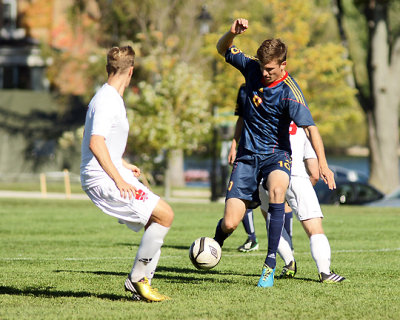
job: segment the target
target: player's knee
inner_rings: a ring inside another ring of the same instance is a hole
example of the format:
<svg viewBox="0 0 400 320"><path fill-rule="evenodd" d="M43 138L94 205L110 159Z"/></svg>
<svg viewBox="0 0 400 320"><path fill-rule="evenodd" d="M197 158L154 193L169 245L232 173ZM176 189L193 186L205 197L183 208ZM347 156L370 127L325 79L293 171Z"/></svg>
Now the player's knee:
<svg viewBox="0 0 400 320"><path fill-rule="evenodd" d="M155 209L154 209L150 218L150 222L155 222L162 225L166 227L170 227L172 224L174 217L174 213L172 209L169 204L164 201L164 200L160 199L160 200Z"/></svg>
<svg viewBox="0 0 400 320"><path fill-rule="evenodd" d="M280 203L285 201L286 189L286 188L279 186L272 188L269 192L269 201L272 203Z"/></svg>
<svg viewBox="0 0 400 320"><path fill-rule="evenodd" d="M227 233L232 233L236 229L238 225L235 221L226 219L224 219L223 227L223 231Z"/></svg>

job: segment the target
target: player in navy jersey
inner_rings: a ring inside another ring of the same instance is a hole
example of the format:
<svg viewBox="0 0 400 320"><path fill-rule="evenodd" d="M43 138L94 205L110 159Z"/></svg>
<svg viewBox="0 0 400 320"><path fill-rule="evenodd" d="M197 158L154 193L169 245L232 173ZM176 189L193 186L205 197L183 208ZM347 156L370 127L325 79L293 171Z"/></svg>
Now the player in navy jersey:
<svg viewBox="0 0 400 320"><path fill-rule="evenodd" d="M247 30L249 22L245 19L236 19L228 32L219 39L217 46L217 50L228 62L242 73L246 81L246 102L243 114L243 128L236 157L227 191L224 216L218 223L214 238L222 247L225 240L236 228L243 218L246 209L257 207L260 203L258 192L258 184L263 178L265 188L269 193L269 206L270 222L268 228L268 251L258 284L259 287L272 287L273 283L276 263L276 253L284 222L284 204L286 191L288 187L291 167L290 158L289 125L292 120L299 126L304 128L308 131L312 145L316 152L319 162L320 177L328 184L330 189L336 188L333 173L328 167L321 138L301 91L294 79L285 71L287 49L285 44L278 39L265 40L257 51L257 58L250 57L244 54L233 45L234 38Z"/></svg>

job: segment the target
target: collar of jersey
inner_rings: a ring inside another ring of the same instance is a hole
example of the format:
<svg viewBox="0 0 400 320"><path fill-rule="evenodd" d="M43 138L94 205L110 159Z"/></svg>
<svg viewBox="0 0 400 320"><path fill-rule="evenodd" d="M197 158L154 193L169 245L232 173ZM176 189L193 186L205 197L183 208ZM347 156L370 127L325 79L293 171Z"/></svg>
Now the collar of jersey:
<svg viewBox="0 0 400 320"><path fill-rule="evenodd" d="M261 83L262 81L263 86L270 88L271 88L277 85L285 80L288 76L288 72L286 71L285 70L285 75L280 79L275 81L268 85L265 84L265 82L264 78L261 78Z"/></svg>

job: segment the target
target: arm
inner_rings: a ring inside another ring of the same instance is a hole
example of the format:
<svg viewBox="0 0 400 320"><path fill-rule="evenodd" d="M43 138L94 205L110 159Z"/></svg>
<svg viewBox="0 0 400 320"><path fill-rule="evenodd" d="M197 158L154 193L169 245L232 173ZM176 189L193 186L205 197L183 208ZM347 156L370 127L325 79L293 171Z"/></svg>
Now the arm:
<svg viewBox="0 0 400 320"><path fill-rule="evenodd" d="M123 159L122 158L122 163L124 167L133 172L133 173L135 177L139 177L141 173L140 169L136 166L132 164L129 163Z"/></svg>
<svg viewBox="0 0 400 320"><path fill-rule="evenodd" d="M318 182L319 178L319 171L318 160L315 158L309 158L304 160L305 167L310 178L310 180L313 186Z"/></svg>
<svg viewBox="0 0 400 320"><path fill-rule="evenodd" d="M319 172L321 177L331 190L335 189L336 187L334 176L333 172L329 169L325 155L324 147L322 139L316 126L309 126L304 128L306 132L309 137L318 159L319 168Z"/></svg>
<svg viewBox="0 0 400 320"><path fill-rule="evenodd" d="M217 50L220 55L225 56L225 54L226 50L232 46L234 38L238 35L243 33L247 30L248 26L248 21L245 19L236 19L232 25L229 31L224 34L219 40L217 44Z"/></svg>
<svg viewBox="0 0 400 320"><path fill-rule="evenodd" d="M237 145L239 141L241 134L243 126L243 118L240 116L239 116L236 123L234 137L232 141L232 143L230 151L228 155L228 161L230 165L232 165L236 157L236 151Z"/></svg>
<svg viewBox="0 0 400 320"><path fill-rule="evenodd" d="M117 187L120 191L121 197L126 198L128 195L130 200L135 196L136 192L136 188L124 181L122 177L115 166L112 161L103 136L97 135L92 135L90 141L89 147L91 151L96 158L100 165L115 183Z"/></svg>

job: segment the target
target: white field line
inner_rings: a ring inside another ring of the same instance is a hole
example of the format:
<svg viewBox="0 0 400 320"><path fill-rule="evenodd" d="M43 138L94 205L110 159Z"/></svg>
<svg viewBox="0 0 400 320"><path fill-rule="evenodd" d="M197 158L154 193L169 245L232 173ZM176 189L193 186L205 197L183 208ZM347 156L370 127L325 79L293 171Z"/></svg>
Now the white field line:
<svg viewBox="0 0 400 320"><path fill-rule="evenodd" d="M50 258L18 257L0 257L0 261L80 261L117 260L132 260L132 257L84 257L80 258L76 257L58 258ZM387 252L400 251L400 248L383 248L381 249L375 249L365 250L361 249L349 250L337 250L331 252L333 253L362 253L383 252ZM261 256L265 256L265 252L259 252L257 253L251 252L249 253L242 253L228 254L224 254L224 256L231 257ZM161 255L161 259L181 258L181 255L167 255L165 256ZM310 252L295 252L295 256L296 255L310 254Z"/></svg>

